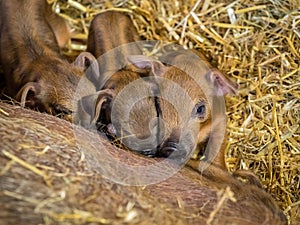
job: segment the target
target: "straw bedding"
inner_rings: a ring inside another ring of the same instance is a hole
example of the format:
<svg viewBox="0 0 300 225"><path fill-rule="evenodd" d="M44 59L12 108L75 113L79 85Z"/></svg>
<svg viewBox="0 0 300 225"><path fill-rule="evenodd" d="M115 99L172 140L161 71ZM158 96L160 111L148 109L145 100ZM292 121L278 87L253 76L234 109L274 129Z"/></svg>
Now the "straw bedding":
<svg viewBox="0 0 300 225"><path fill-rule="evenodd" d="M217 64L220 69L239 84L239 91L237 95L225 97L227 102L229 142L226 154L228 167L232 171L242 168L254 171L260 178L267 191L271 193L288 217L291 224L298 224L300 220L300 97L300 4L298 0L265 0L225 1L207 0L167 1L149 0L145 1L129 0L104 1L98 0L48 0L55 10L67 20L71 26L73 33L72 40L64 51L66 55L72 57L85 50L89 24L95 14L108 9L114 9L129 12L132 17L141 37L148 40L159 40L176 43L188 48L202 49L206 52L212 63Z"/></svg>

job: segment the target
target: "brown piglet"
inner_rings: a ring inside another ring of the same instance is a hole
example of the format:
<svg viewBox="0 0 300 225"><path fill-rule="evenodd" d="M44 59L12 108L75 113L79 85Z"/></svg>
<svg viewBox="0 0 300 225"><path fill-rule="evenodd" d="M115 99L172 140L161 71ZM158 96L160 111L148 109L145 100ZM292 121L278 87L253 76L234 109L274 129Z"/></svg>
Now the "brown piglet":
<svg viewBox="0 0 300 225"><path fill-rule="evenodd" d="M174 71L180 70L180 73L176 72L163 74L163 78L174 82L184 89L191 98L191 109L181 113L188 116L188 112L192 117L196 117L200 125L197 136L197 151L204 156L203 159L217 164L223 168L226 168L225 161L225 154L224 152L227 144L226 121L225 101L224 96L228 94L232 95L237 93L238 85L229 78L217 68L211 65L211 64L200 51L179 49L181 50L169 52L160 57L160 61L172 67ZM168 105L163 106L165 114L164 117L167 124L171 124L171 129L177 128L179 124L170 119L173 112ZM178 93L172 92L174 94L171 98L180 99ZM183 123L184 128L183 131L190 128ZM165 100L161 100L163 105ZM195 120L192 124L196 125ZM180 104L184 103L179 100ZM168 93L163 94L168 96Z"/></svg>
<svg viewBox="0 0 300 225"><path fill-rule="evenodd" d="M99 121L113 128L115 135L122 140L124 144L133 150L151 156L188 158L195 149L201 149L207 161L213 162L225 169L224 151L226 144L226 126L225 109L223 96L227 94L235 94L238 86L209 63L201 53L189 50L181 50L168 52L161 57L160 61L141 55L135 55L136 48L128 48L126 54L120 54L122 51L115 48L137 40L133 31L128 34L129 27L133 28L132 24L117 12L107 12L96 16L92 22L89 40L90 50L96 57L108 52L113 54L106 54L104 64L109 65L113 72L109 74L110 69L106 68L104 73L100 73L99 92L87 98L93 98L92 102L95 106L90 121ZM122 61L121 65L118 60L118 56ZM111 23L111 28L105 25ZM99 67L103 69L101 62ZM118 69L115 65L119 65Z"/></svg>
<svg viewBox="0 0 300 225"><path fill-rule="evenodd" d="M99 121L103 124L111 124L110 111L110 104L113 97L117 95L123 88L132 82L139 79L140 75L135 70L129 69L127 56L132 55L142 54L141 41L133 22L127 13L116 11L107 11L97 14L92 20L89 31L87 50L97 58L99 73L86 73L85 82L81 82L82 89L89 89L91 90L89 95L85 95L86 92L80 93L78 97L82 99L76 107L73 119L75 123L80 124L85 127L89 127ZM102 114L100 112L102 108L107 109Z"/></svg>
<svg viewBox="0 0 300 225"><path fill-rule="evenodd" d="M193 151L198 147L204 148L205 160L212 162L226 169L224 158L224 150L226 142L226 125L225 108L223 96L229 93L232 94L236 92L237 85L231 81L218 70L189 50L183 50L181 51L176 51L177 56L172 52L167 54L159 60L168 64L166 58L172 61L171 65L164 65L159 61L143 56L133 56L129 57L130 61L136 66L141 69L148 69L156 81L155 100L154 104L157 112L157 120L152 122L151 126L156 126L157 128L153 136L156 140L156 155L167 157L170 155L182 157L190 156ZM132 125L130 131L134 134L138 134L144 132L140 126ZM136 121L143 121L146 116L136 113L136 118L132 117L131 120ZM125 126L120 126L122 133L128 136L128 131L123 130ZM177 61L180 56L179 62Z"/></svg>
<svg viewBox="0 0 300 225"><path fill-rule="evenodd" d="M64 45L67 38L66 33L68 33L67 27L63 20L51 11L51 7L47 4L46 0L33 0L29 1L21 0L13 0L9 1L1 0L0 5L1 14L0 17L1 24L0 61L4 72L6 83L6 94L21 102L21 104L53 114L63 113L70 114L72 110L74 94L78 83L88 63L85 61L93 61L94 57L88 53L81 53L72 65L60 55L60 46Z"/></svg>
<svg viewBox="0 0 300 225"><path fill-rule="evenodd" d="M234 94L237 88L236 84L230 80L218 70L199 57L194 52L182 50L176 53L168 53L159 61L142 55L128 56L128 60L134 64L129 66L110 77L103 85L103 89L94 95L93 108L93 122L99 121L112 128L115 136L121 140L128 147L133 150L149 156L169 157L187 161L196 148L204 148L205 161L212 163L226 170L224 155L224 151L226 144L226 122L224 101L223 96L227 94ZM104 99L100 93L109 93ZM170 63L167 59L173 60L174 66ZM161 61L165 61L165 66ZM180 63L176 62L179 58Z"/></svg>
<svg viewBox="0 0 300 225"><path fill-rule="evenodd" d="M107 11L102 13L97 14L93 19L91 23L89 31L87 51L92 53L96 58L120 46L135 42L139 42L141 40L131 18L126 13L117 11ZM125 45L118 53L122 54L123 56L140 54L141 50L138 45L133 45L128 48ZM117 64L120 61L116 61ZM126 66L125 64L120 66Z"/></svg>
<svg viewBox="0 0 300 225"><path fill-rule="evenodd" d="M98 14L94 17L91 23L89 31L88 40L87 51L93 54L98 60L101 75L100 79L107 80L107 72L115 72L122 69L128 65L127 56L130 55L137 55L142 54L140 43L141 40L135 27L133 22L127 13L123 12L115 11L107 11ZM106 81L98 81L98 84L104 82Z"/></svg>

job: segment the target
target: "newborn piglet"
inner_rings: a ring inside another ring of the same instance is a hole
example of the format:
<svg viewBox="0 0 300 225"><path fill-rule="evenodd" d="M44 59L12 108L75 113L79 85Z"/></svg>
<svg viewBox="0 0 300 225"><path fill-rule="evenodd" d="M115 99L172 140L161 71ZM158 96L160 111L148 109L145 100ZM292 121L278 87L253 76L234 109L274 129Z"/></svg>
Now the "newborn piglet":
<svg viewBox="0 0 300 225"><path fill-rule="evenodd" d="M2 0L0 3L1 16L1 40L0 44L1 54L1 63L4 72L6 83L6 94L21 102L21 104L53 114L61 113L70 114L72 110L74 92L87 64L86 61L93 61L94 57L91 54L85 53L80 54L73 64L68 63L60 54L60 50L59 45L63 46L68 32L67 27L58 16L51 11L51 7L47 4L46 0L33 0L29 1L21 0L16 0L6 1Z"/></svg>
<svg viewBox="0 0 300 225"><path fill-rule="evenodd" d="M208 145L205 152L206 160L212 162L226 169L224 158L224 150L226 142L226 125L225 108L223 96L227 94L235 94L237 85L230 80L218 70L205 61L192 51L183 50L175 53L172 52L165 55L160 61L170 65L164 66L161 62L145 56L130 56L129 59L137 68L147 70L154 76L156 89L153 105L155 105L157 116L151 120L150 127L156 127L154 132L151 136L155 139L156 147L154 151L156 156L168 157L173 156L185 157L193 152L198 147L202 145ZM135 113L135 117L131 117L129 121L131 128L126 130L125 120L119 128L122 130L118 133L126 136L142 134L148 135L143 127L139 126L140 121L144 121L147 116ZM145 103L142 107L149 108Z"/></svg>
<svg viewBox="0 0 300 225"><path fill-rule="evenodd" d="M194 56L195 60L190 61L190 66L195 69L193 77L183 69L176 66L165 66L159 61L152 58L140 55L127 57L134 64L121 72L116 73L107 81L103 85L103 89L94 98L93 114L91 121L101 120L108 126L112 127L115 134L126 146L135 151L149 156L168 157L177 158L183 160L188 158L198 145L208 142L213 150L209 151L209 160L215 163L221 167L225 167L223 151L218 155L218 150L224 148L223 138L225 134L226 122L224 116L225 112L222 107L214 108L212 113L213 99L236 91L236 86L220 72L215 68L210 68L198 57L191 53L187 53L186 57ZM112 94L103 101L103 95L99 94L104 92L108 93L108 89ZM215 132L212 136L212 130L214 126ZM139 73L144 71L142 77Z"/></svg>
<svg viewBox="0 0 300 225"><path fill-rule="evenodd" d="M199 129L196 129L197 135L197 145L196 150L199 154L204 156L203 159L217 164L223 168L226 168L224 151L226 147L227 142L225 104L224 96L228 94L236 94L238 85L226 76L217 68L211 65L211 64L200 51L179 49L179 50L165 53L160 59L160 61L174 68L175 67L185 72L180 74L172 73L167 73L163 75L163 77L180 85L185 90L192 99L191 109L194 103L198 116L200 112L206 114L206 118L205 122L201 122ZM180 98L177 92L173 92L174 94L173 98L178 99ZM185 111L181 114L187 116L192 111ZM165 113L170 114L170 109L166 107ZM166 116L166 122L170 117L171 116ZM172 124L171 122L167 122L168 124ZM177 126L174 122L173 126ZM179 103L184 105L184 102ZM195 125L196 123L191 123Z"/></svg>
<svg viewBox="0 0 300 225"><path fill-rule="evenodd" d="M111 53L103 60L107 66L104 72L100 72L99 91L96 95L88 97L94 104L93 112L89 122L99 121L110 127L126 146L141 153L153 156L167 157L171 155L186 155L197 147L209 144L214 149L224 149L225 142L223 142L226 125L224 116L225 112L222 107L222 97L227 94L236 92L236 85L232 82L217 69L211 66L209 62L199 55L189 51L178 51L165 54L161 59L167 66L156 60L140 55L135 55L135 48L131 48L127 54L120 54L122 49L109 51L125 43L137 40L127 32L132 25L129 21L124 18L117 12L107 12L96 16L92 22L88 49L97 57L107 52ZM215 158L221 166L226 166L222 154L212 154L212 149L208 158ZM220 102L220 107L212 109L216 101ZM128 67L128 61L124 55L134 64ZM121 55L122 64L118 61L118 55ZM111 69L118 72L107 73ZM108 97L107 92L114 93ZM222 140L216 143L211 140ZM106 25L111 23L111 29ZM120 21L126 21L123 25ZM219 129L213 131L213 127ZM152 76L148 76L149 72Z"/></svg>
<svg viewBox="0 0 300 225"><path fill-rule="evenodd" d="M97 14L93 19L89 31L87 51L92 53L98 60L100 71L101 77L99 78L103 81L95 81L96 84L103 84L113 73L126 67L128 63L127 56L132 55L142 54L140 38L131 18L127 14L123 12L113 11L108 11ZM100 90L101 86L96 88ZM110 72L108 76L107 72Z"/></svg>
<svg viewBox="0 0 300 225"><path fill-rule="evenodd" d="M90 127L97 124L101 131L112 134L114 133L112 126L108 126L111 122L109 105L113 96L117 95L121 89L133 81L140 78L138 73L127 68L128 64L127 56L130 55L142 54L139 41L140 39L132 21L126 13L115 11L107 11L96 15L92 21L89 32L87 50L97 57L99 66L98 67L99 73L86 73L85 82L80 83L81 89L90 89L89 95L85 95L86 91L79 94L81 99L76 107L74 117L74 122L86 127Z"/></svg>

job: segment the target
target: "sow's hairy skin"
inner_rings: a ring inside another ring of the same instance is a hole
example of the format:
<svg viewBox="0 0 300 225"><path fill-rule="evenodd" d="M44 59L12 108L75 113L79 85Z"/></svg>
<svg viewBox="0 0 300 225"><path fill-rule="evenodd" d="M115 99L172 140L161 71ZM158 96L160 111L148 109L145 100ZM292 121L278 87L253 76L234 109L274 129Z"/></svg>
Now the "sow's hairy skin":
<svg viewBox="0 0 300 225"><path fill-rule="evenodd" d="M147 158L129 151L119 149L100 136L83 128L52 116L25 109L21 107L0 103L0 202L1 206L0 215L0 224L17 224L21 221L25 224L41 224L47 222L51 224L87 224L94 222L116 224L126 224L130 223L145 224L211 224L219 225L226 224L253 225L262 224L271 225L287 224L285 217L269 194L255 185L244 183L240 181L227 172L212 165L201 174L190 167L184 167L171 177L158 183L142 186L125 186L111 181L109 177L103 178L97 169L107 163L99 158L95 158L95 153L102 155L109 153L111 157L121 163L133 166L148 166L162 160L157 158ZM177 167L169 161L163 163L165 169ZM76 143L80 138L80 148ZM73 134L76 129L76 138Z"/></svg>

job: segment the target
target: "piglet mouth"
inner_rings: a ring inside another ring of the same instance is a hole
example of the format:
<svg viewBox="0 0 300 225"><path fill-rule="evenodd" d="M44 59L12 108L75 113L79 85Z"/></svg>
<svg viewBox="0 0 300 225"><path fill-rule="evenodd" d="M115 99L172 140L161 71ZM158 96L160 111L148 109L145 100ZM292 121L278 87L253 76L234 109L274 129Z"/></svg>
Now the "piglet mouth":
<svg viewBox="0 0 300 225"><path fill-rule="evenodd" d="M138 152L143 155L149 157L155 157L166 158L174 156L172 155L174 152L174 155L178 155L177 152L179 151L178 148L179 147L178 143L174 142L169 142L165 144L164 143L163 147L159 146L156 148L151 149L147 149L139 150Z"/></svg>
<svg viewBox="0 0 300 225"><path fill-rule="evenodd" d="M145 156L150 157L155 157L157 153L157 150L155 149L144 149L146 150L139 151L139 153Z"/></svg>
<svg viewBox="0 0 300 225"><path fill-rule="evenodd" d="M53 105L52 108L51 114L52 114L60 118L64 119L68 121L71 121L72 119L72 114L73 112L65 107L60 105Z"/></svg>
<svg viewBox="0 0 300 225"><path fill-rule="evenodd" d="M165 158L176 159L181 158L186 156L185 151L180 150L179 144L176 142L168 142L163 145L160 145L155 148L151 149L145 149L137 151L139 153L147 157L154 157Z"/></svg>

